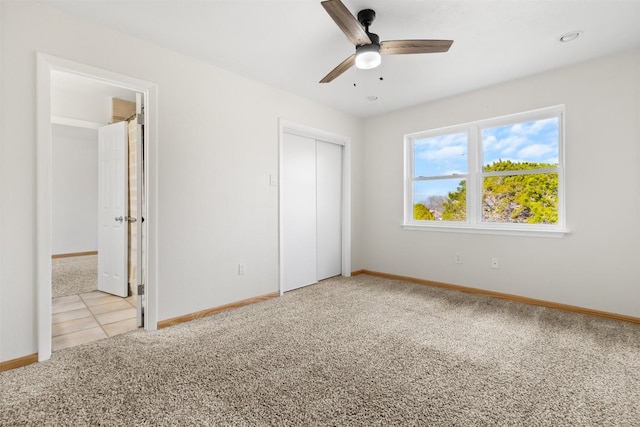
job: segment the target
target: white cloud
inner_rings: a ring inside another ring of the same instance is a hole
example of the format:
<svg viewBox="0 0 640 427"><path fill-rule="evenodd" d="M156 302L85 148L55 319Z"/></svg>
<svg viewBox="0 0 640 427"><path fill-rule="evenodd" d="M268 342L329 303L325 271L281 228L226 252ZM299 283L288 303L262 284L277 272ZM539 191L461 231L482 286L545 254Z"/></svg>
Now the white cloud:
<svg viewBox="0 0 640 427"><path fill-rule="evenodd" d="M468 172L461 170L448 170L444 172L443 176L449 176L460 175L464 175Z"/></svg>
<svg viewBox="0 0 640 427"><path fill-rule="evenodd" d="M550 128L557 128L557 118L551 118L547 119L534 121L530 127L528 128L529 133L536 133L536 134L545 129Z"/></svg>
<svg viewBox="0 0 640 427"><path fill-rule="evenodd" d="M467 142L467 137L466 133L457 134L450 134L439 136L432 137L421 139L415 140L415 147L425 147L429 149L436 149L448 146L460 145L461 146L466 146Z"/></svg>
<svg viewBox="0 0 640 427"><path fill-rule="evenodd" d="M542 156L556 151L558 147L553 143L545 145L545 141L549 135L544 135L548 131L552 131L557 129L557 118L545 119L488 129L484 130L483 139L485 153L493 153L488 157L505 159L506 157L513 156L522 160L526 159L537 160ZM552 140L557 140L555 136Z"/></svg>
<svg viewBox="0 0 640 427"><path fill-rule="evenodd" d="M464 146L447 146L434 150L428 150L419 152L417 155L420 159L427 160L442 160L459 158L466 154L466 145Z"/></svg>
<svg viewBox="0 0 640 427"><path fill-rule="evenodd" d="M523 159L537 160L550 153L555 152L554 148L548 145L538 144L533 144L525 147L518 152L518 158Z"/></svg>
<svg viewBox="0 0 640 427"><path fill-rule="evenodd" d="M526 144L526 139L520 135L511 135L499 139L491 136L486 139L492 139L492 144L487 147L485 143L485 148L490 151L499 152L504 156L505 155L514 154L522 145Z"/></svg>
<svg viewBox="0 0 640 427"><path fill-rule="evenodd" d="M484 144L485 149L494 149L494 146L496 146L498 141L497 142L497 138L493 135L489 135L488 137L484 138L483 142Z"/></svg>

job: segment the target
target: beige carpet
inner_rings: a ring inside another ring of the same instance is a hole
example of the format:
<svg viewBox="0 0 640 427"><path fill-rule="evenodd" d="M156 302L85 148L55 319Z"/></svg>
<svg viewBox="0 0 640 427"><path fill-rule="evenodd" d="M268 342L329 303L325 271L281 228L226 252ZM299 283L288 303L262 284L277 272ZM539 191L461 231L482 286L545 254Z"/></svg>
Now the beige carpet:
<svg viewBox="0 0 640 427"><path fill-rule="evenodd" d="M91 292L97 290L97 271L98 255L86 255L81 256L58 258L52 259L52 297L54 298Z"/></svg>
<svg viewBox="0 0 640 427"><path fill-rule="evenodd" d="M138 331L55 353L51 361L0 373L0 425L147 426L233 425L244 426L286 425L361 426L417 425L424 426L637 426L640 422L640 326L362 275L350 279L338 278L292 292L278 298L155 332Z"/></svg>

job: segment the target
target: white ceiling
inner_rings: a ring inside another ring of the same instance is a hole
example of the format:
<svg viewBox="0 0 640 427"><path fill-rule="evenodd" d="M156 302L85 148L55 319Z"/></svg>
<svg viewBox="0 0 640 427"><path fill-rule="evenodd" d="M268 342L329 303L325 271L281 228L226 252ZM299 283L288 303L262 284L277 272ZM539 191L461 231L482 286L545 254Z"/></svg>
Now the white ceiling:
<svg viewBox="0 0 640 427"><path fill-rule="evenodd" d="M366 71L351 69L328 85L318 81L353 52L354 48L325 11L318 0L233 0L229 1L211 0L41 0L58 8L237 73L361 117L372 116L621 51L640 48L640 0L439 0L342 0L353 14L364 8L373 8L378 15L370 30L385 40L410 39L454 39L449 53L416 55L384 56L381 69ZM559 43L559 36L573 30L582 30L584 35L570 43ZM378 100L368 101L368 96L376 96Z"/></svg>

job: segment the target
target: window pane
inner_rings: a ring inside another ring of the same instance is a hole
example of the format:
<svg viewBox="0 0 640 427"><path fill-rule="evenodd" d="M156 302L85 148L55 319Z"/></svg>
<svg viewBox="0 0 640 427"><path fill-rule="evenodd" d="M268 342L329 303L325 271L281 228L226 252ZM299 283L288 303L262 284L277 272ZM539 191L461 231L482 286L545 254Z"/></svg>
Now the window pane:
<svg viewBox="0 0 640 427"><path fill-rule="evenodd" d="M466 179L447 179L423 181L414 182L413 215L413 220L427 220L466 221Z"/></svg>
<svg viewBox="0 0 640 427"><path fill-rule="evenodd" d="M485 177L483 183L482 208L483 221L488 222L512 223L547 224L558 224L558 173L545 173L543 174L533 174Z"/></svg>
<svg viewBox="0 0 640 427"><path fill-rule="evenodd" d="M524 170L554 167L558 166L559 139L558 130L558 118L554 117L549 119L535 120L514 124L482 129L483 171L516 170Z"/></svg>
<svg viewBox="0 0 640 427"><path fill-rule="evenodd" d="M468 168L467 145L467 133L452 134L432 137L415 139L413 142L414 158L414 177L422 177L449 176L456 174L467 174Z"/></svg>

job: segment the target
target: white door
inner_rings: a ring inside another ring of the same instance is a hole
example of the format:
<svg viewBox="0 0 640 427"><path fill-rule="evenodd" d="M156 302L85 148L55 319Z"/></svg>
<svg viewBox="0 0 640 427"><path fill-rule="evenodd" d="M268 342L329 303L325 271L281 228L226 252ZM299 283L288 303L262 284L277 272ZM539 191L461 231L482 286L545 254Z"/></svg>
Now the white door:
<svg viewBox="0 0 640 427"><path fill-rule="evenodd" d="M282 204L282 274L283 292L311 284L323 279L341 274L341 253L342 171L342 146L298 135L284 133L282 160L281 192Z"/></svg>
<svg viewBox="0 0 640 427"><path fill-rule="evenodd" d="M316 259L316 161L316 147L315 140L300 136L285 133L283 143L283 162L281 174L281 193L283 209L282 213L283 241L282 255L284 260L283 269L283 290L287 291L317 282Z"/></svg>
<svg viewBox="0 0 640 427"><path fill-rule="evenodd" d="M126 219L128 205L127 176L127 122L120 122L99 128L98 172L99 180L98 196L99 212L98 253L98 290L123 297L128 297L127 270L128 221Z"/></svg>
<svg viewBox="0 0 640 427"><path fill-rule="evenodd" d="M317 279L321 280L339 275L342 269L342 214L342 146L326 142L316 141L316 177L317 221L316 225L317 231Z"/></svg>

